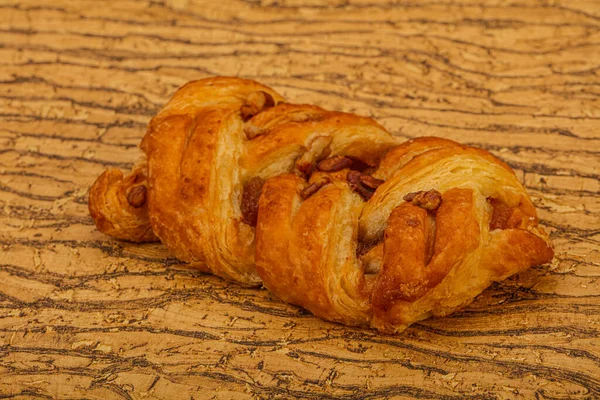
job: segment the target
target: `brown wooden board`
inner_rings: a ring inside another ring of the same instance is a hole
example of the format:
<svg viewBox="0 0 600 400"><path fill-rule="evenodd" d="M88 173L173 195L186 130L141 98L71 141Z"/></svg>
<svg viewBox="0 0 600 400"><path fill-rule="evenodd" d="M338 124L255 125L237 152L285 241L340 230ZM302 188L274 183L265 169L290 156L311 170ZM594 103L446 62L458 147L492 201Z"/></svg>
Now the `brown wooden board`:
<svg viewBox="0 0 600 400"><path fill-rule="evenodd" d="M600 399L600 2L591 0L523 1L410 0L142 1L0 0L0 398L176 399L225 398L363 398ZM128 168L138 155L137 147L149 119L185 81L216 75L236 75L261 81L292 100L374 117L396 135L407 138L431 134L486 148L510 164L525 184L556 247L556 260L492 286L465 310L446 318L427 320L394 337L324 322L293 306L281 303L265 290L242 288L182 266L158 244L136 245L111 239L97 232L87 212L87 189L106 167Z"/></svg>

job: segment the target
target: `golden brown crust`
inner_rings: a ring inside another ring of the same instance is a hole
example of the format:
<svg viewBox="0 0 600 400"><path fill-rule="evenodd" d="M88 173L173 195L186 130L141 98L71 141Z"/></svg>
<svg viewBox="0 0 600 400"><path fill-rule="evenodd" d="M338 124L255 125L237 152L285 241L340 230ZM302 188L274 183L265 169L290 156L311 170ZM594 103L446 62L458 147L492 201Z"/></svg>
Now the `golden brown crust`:
<svg viewBox="0 0 600 400"><path fill-rule="evenodd" d="M122 171L115 169L110 169L101 174L90 189L89 198L89 211L99 230L106 234L118 238L138 242L149 242L158 240L151 228L148 215L146 198L143 202L138 198L132 203L131 193L138 188L145 188L147 184L144 162L135 166L130 174L124 177Z"/></svg>
<svg viewBox="0 0 600 400"><path fill-rule="evenodd" d="M263 284L282 300L304 307L322 318L350 325L371 326L388 333L399 332L412 323L432 315L446 315L467 304L494 281L501 280L530 266L551 261L553 253L548 237L539 226L534 206L511 169L488 152L439 138L425 137L401 143L373 120L350 114L328 111L315 106L284 103L282 97L269 88L252 81L235 78L213 78L189 83L181 88L150 123L141 147L147 158L124 179L120 171L110 170L101 175L90 191L90 212L100 231L122 239L141 241L160 239L178 258L225 278L247 285Z"/></svg>

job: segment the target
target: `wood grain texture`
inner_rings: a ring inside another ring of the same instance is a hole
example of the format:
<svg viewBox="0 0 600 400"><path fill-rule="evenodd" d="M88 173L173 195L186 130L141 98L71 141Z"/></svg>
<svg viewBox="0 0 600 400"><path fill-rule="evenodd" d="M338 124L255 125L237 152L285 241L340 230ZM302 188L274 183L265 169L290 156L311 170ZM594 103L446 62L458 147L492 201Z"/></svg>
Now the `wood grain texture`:
<svg viewBox="0 0 600 400"><path fill-rule="evenodd" d="M223 398L291 398L600 399L600 3L592 0L504 1L333 0L328 3L314 0L242 1L67 1L0 0L0 398L180 399ZM429 319L394 337L323 322L298 308L281 303L264 290L245 289L187 268L168 255L162 245L138 245L112 240L97 232L87 212L87 189L106 167L129 168L138 155L137 145L150 118L183 82L214 75L235 75L258 80L293 100L374 117L393 133L406 138L435 135L486 148L510 164L527 187L556 246L556 260L549 266L539 266L488 289L467 309L444 319Z"/></svg>

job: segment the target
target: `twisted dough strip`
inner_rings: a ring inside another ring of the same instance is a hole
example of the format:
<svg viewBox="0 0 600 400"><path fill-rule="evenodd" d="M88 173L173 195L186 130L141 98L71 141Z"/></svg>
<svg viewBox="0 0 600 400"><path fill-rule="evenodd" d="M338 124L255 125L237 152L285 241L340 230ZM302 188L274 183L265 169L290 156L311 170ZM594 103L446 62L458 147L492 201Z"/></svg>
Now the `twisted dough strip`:
<svg viewBox="0 0 600 400"><path fill-rule="evenodd" d="M274 90L251 81L234 78L213 78L189 83L180 89L151 122L140 147L146 155L126 178L116 169L103 173L90 190L90 211L100 231L121 239L140 241L160 240L180 259L219 276L248 285L263 284L283 300L306 308L321 318L350 325L371 326L385 332L399 332L412 323L433 315L446 315L471 302L487 286L531 266L552 260L552 246L538 223L534 207L511 169L487 152L438 138L421 138L402 143L373 120L346 113L332 112L314 106L287 104Z"/></svg>

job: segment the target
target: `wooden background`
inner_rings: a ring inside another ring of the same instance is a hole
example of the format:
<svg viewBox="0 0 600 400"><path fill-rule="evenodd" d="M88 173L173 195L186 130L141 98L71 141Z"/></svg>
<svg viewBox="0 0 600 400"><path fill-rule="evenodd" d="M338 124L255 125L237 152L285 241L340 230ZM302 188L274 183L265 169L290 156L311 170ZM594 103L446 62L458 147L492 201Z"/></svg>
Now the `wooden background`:
<svg viewBox="0 0 600 400"><path fill-rule="evenodd" d="M194 399L207 398L295 398L600 399L600 181L600 3L595 1L339 0L328 3L315 0L29 1L0 0L0 398ZM488 289L467 309L448 318L423 321L396 337L329 324L272 298L267 291L244 289L179 265L160 245L138 245L112 240L96 231L87 211L87 189L106 167L128 168L137 156L137 145L150 118L183 82L214 75L238 75L268 84L292 100L372 116L400 137L436 135L487 148L510 164L527 187L556 246L556 258L552 265L537 267Z"/></svg>

